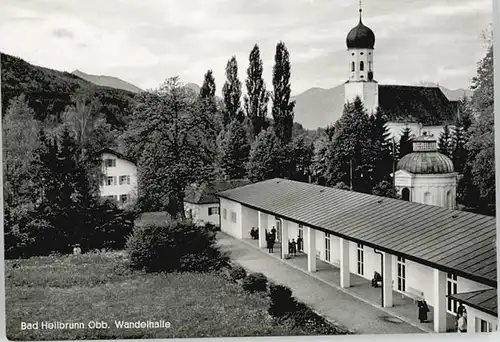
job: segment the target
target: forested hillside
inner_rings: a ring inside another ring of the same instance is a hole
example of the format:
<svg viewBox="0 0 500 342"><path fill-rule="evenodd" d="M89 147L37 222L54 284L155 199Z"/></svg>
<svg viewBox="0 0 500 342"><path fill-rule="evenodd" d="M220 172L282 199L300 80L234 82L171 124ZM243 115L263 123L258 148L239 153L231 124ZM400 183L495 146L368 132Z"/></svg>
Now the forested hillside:
<svg viewBox="0 0 500 342"><path fill-rule="evenodd" d="M34 110L36 119L43 121L50 116L54 116L59 120L68 105L72 104L72 97L78 88L85 87L93 87L97 98L102 105L101 113L105 115L108 123L115 129L122 130L133 109L134 99L135 94L128 91L94 85L70 73L53 70L33 65L17 57L2 53L1 58L2 70L1 74L2 80L2 118L5 114L10 100L24 93L28 105Z"/></svg>

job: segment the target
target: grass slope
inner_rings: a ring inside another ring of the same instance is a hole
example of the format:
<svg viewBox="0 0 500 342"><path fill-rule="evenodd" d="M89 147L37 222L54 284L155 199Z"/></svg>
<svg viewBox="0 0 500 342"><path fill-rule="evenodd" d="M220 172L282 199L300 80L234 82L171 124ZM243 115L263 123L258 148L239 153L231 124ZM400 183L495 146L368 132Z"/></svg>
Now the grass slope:
<svg viewBox="0 0 500 342"><path fill-rule="evenodd" d="M124 253L104 253L73 256L62 256L38 257L25 260L7 260L6 265L6 301L7 335L10 340L61 340L115 338L141 338L250 336L295 335L304 333L296 328L276 324L268 314L269 301L267 295L248 294L237 284L229 282L219 274L147 274L130 270ZM51 330L20 330L21 322L38 322L81 322L86 324L91 321L106 321L110 329ZM119 329L115 327L114 320L134 321L161 320L170 322L170 329Z"/></svg>

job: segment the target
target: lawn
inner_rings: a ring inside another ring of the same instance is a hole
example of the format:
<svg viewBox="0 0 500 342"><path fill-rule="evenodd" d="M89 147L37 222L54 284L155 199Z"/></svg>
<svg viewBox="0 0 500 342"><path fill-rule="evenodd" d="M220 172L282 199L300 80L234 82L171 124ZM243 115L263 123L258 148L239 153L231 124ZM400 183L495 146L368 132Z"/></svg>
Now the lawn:
<svg viewBox="0 0 500 342"><path fill-rule="evenodd" d="M59 340L117 338L160 338L244 336L295 335L304 333L296 328L277 324L268 314L269 300L264 294L248 294L240 286L227 280L219 274L149 274L129 270L125 253L101 253L95 254L41 257L24 260L6 260L6 297L7 335L10 340ZM170 328L133 328L127 329L115 327L115 321L135 322L148 320L170 322ZM84 323L85 327L80 329L41 329L42 322ZM90 329L89 322L107 322L108 329ZM39 330L21 330L21 323L39 323Z"/></svg>

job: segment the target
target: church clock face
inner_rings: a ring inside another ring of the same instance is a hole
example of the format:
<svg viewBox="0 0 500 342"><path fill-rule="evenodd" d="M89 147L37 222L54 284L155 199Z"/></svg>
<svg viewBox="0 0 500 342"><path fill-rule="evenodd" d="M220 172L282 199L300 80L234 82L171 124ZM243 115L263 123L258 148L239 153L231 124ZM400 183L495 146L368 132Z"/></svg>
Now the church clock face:
<svg viewBox="0 0 500 342"><path fill-rule="evenodd" d="M368 80L371 81L373 80L373 73L374 72L370 71L368 73Z"/></svg>

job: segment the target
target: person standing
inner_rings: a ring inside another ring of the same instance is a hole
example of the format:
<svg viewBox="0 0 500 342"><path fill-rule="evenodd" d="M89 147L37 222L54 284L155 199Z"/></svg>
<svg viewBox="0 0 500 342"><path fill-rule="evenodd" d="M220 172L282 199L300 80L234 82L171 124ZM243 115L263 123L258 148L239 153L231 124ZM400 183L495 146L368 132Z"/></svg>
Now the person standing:
<svg viewBox="0 0 500 342"><path fill-rule="evenodd" d="M297 247L299 252L303 252L303 241L302 237L299 236L297 240Z"/></svg>
<svg viewBox="0 0 500 342"><path fill-rule="evenodd" d="M273 241L276 241L276 230L274 226L273 226L271 230L271 234Z"/></svg>
<svg viewBox="0 0 500 342"><path fill-rule="evenodd" d="M269 241L269 253L273 253L274 252L273 248L275 243L275 240L271 238Z"/></svg>
<svg viewBox="0 0 500 342"><path fill-rule="evenodd" d="M457 329L459 333L463 333L467 332L467 313L465 310L462 315L459 317L458 322L458 329Z"/></svg>
<svg viewBox="0 0 500 342"><path fill-rule="evenodd" d="M418 310L418 318L421 324L427 321L427 313L429 310L429 309L425 301L426 300L422 300L417 302Z"/></svg>
<svg viewBox="0 0 500 342"><path fill-rule="evenodd" d="M295 257L297 253L297 243L294 238L293 240L292 238L292 243L291 241L292 247L292 253Z"/></svg>

